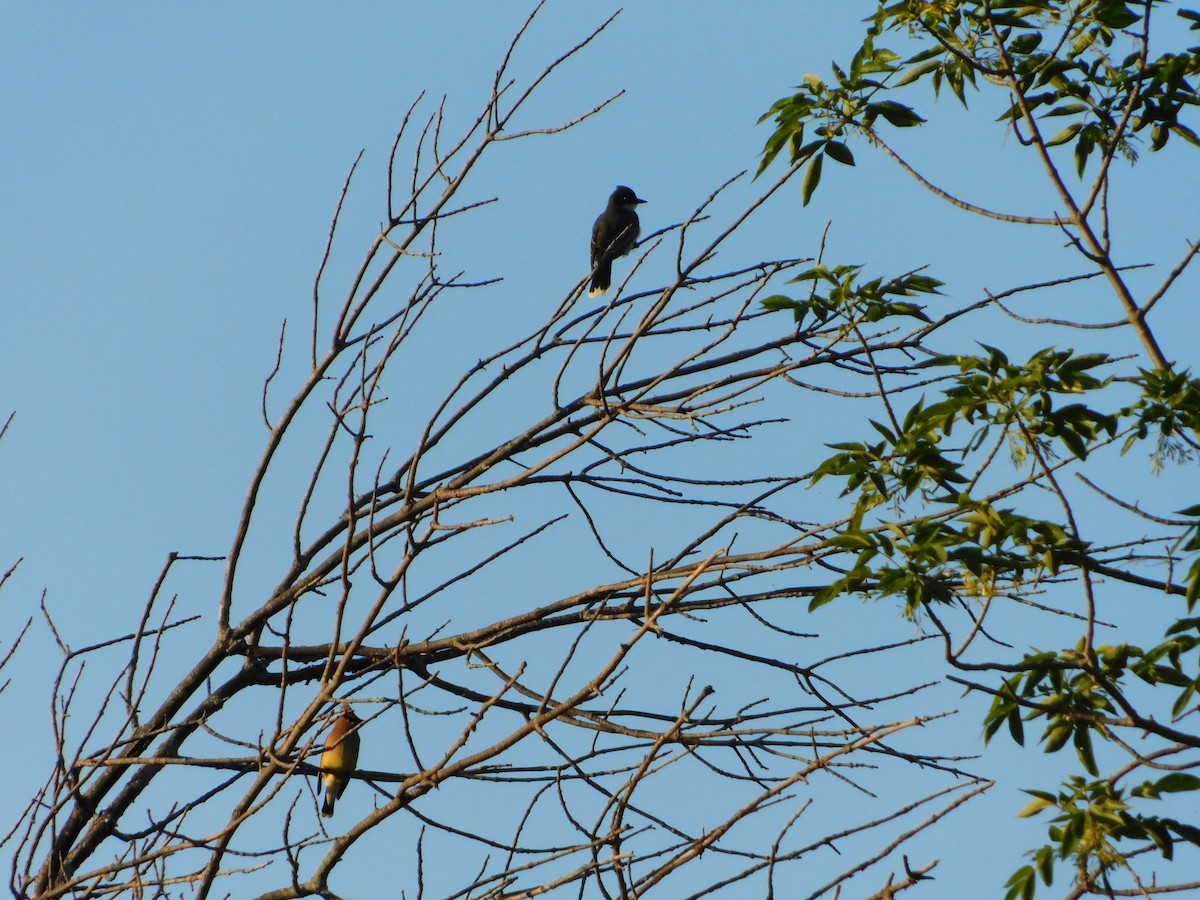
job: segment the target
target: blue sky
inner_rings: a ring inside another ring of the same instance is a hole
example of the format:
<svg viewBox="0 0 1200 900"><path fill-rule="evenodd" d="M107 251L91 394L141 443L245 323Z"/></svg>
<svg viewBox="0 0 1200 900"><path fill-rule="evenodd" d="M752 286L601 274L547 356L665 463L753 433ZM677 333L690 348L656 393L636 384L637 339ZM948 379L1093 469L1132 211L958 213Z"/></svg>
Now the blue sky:
<svg viewBox="0 0 1200 900"><path fill-rule="evenodd" d="M530 4L449 2L436 4L54 5L7 3L0 11L0 224L0 282L5 326L0 334L0 419L17 412L0 452L0 569L25 559L0 602L0 636L37 614L43 591L65 641L76 647L131 629L167 553L223 555L263 437L260 385L272 366L282 320L304 333L314 277L344 178L363 150L327 280L350 273L380 225L388 150L405 110L425 90L425 112L445 94L448 131L457 131L483 105L496 64ZM494 334L521 332L586 272L589 225L615 183L629 184L651 202L642 208L644 232L680 220L728 176L753 167L769 130L754 121L805 74L853 53L873 2L737 4L671 1L630 5L598 41L541 90L516 127L551 127L623 90L611 108L568 133L500 147L472 178L475 193L500 200L464 225L453 246L470 278L504 277L462 321L462 350L482 352ZM854 171L826 165L825 183L810 206L801 207L798 185L773 200L725 253L811 256L828 221L832 255L882 275L928 264L947 285L948 302L1080 270L1056 236L979 221L935 202L865 146ZM974 115L944 102L939 122L898 138L948 188L1018 212L1046 214L1054 204L981 100ZM1195 222L1194 161L1171 147L1114 191L1113 208L1156 211L1120 235L1127 262L1174 260L1184 247L1169 244ZM957 861L945 846L938 896L961 896L982 866L996 885L1039 831L1010 822L1024 780L997 791L986 815L1004 818L1003 853ZM518 77L536 71L602 22L617 5L556 1L538 19L513 67ZM39 621L19 663L35 677L0 697L4 717L32 720L49 747L43 687L58 661L46 628ZM199 565L180 578L180 609L204 612L221 571ZM1180 358L1194 341L1195 311L1165 309L1168 356ZM823 413L809 430L818 440L859 437L861 413ZM1063 289L1061 316L1090 313L1102 291ZM443 354L430 346L428 358L407 360L417 380L438 376ZM756 190L745 178L716 210L727 215ZM21 783L43 779L48 759L22 760ZM903 638L913 626L887 618L868 627ZM5 792L0 820L11 820L21 796ZM958 824L959 836L991 825L977 815ZM1136 351L1123 335L1103 336L1115 352ZM1051 343L1012 330L1013 346ZM1042 762L1033 751L1022 756L1023 777ZM830 630L860 627L831 617ZM668 253L647 268L667 272ZM249 575L273 584L272 569Z"/></svg>

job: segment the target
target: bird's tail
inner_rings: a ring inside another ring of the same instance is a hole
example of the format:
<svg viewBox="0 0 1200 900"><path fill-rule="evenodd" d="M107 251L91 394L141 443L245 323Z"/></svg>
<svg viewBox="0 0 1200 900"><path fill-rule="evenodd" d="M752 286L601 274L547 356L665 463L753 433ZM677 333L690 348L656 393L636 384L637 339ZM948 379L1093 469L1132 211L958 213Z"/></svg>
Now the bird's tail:
<svg viewBox="0 0 1200 900"><path fill-rule="evenodd" d="M593 275L589 292L590 297L605 293L609 289L611 282L611 260L604 260L598 264L595 272Z"/></svg>
<svg viewBox="0 0 1200 900"><path fill-rule="evenodd" d="M334 813L335 799L333 792L326 790L321 807L321 815L324 817L332 817Z"/></svg>

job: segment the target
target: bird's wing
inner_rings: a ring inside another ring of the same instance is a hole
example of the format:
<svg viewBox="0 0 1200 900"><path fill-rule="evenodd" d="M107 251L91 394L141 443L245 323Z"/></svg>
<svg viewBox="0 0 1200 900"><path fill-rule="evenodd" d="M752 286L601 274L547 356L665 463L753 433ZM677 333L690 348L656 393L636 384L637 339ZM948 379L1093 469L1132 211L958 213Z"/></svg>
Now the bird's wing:
<svg viewBox="0 0 1200 900"><path fill-rule="evenodd" d="M600 215L593 225L590 248L590 254L593 267L600 259L601 255L606 248L603 241L604 225L604 216Z"/></svg>

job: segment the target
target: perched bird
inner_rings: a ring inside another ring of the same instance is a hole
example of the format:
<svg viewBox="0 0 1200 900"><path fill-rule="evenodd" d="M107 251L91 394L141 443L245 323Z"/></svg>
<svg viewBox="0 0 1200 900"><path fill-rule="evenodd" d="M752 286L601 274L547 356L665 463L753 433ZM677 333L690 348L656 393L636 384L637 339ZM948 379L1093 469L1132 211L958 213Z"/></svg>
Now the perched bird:
<svg viewBox="0 0 1200 900"><path fill-rule="evenodd" d="M360 739L356 727L362 722L348 705L340 717L335 721L326 742L320 765L321 771L320 781L323 785L325 793L321 809L322 816L329 817L333 815L336 800L343 794L356 767L360 748Z"/></svg>
<svg viewBox="0 0 1200 900"><path fill-rule="evenodd" d="M611 283L611 265L613 260L626 254L634 247L640 232L640 224L636 209L637 205L646 202L638 197L630 187L618 186L611 195L606 208L594 223L590 245L592 266L594 270L589 296L595 296L608 290Z"/></svg>

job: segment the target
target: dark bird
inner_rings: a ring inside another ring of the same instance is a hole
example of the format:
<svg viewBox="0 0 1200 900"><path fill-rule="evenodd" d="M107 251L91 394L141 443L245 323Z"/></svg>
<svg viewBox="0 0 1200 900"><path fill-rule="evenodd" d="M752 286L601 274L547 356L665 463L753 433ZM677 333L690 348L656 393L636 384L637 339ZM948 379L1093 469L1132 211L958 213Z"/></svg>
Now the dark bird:
<svg viewBox="0 0 1200 900"><path fill-rule="evenodd" d="M603 294L611 286L611 261L628 253L635 245L640 232L640 224L636 209L637 205L646 202L638 197L630 187L618 186L611 195L606 208L594 223L591 240L591 260L594 271L589 296Z"/></svg>
<svg viewBox="0 0 1200 900"><path fill-rule="evenodd" d="M329 817L333 815L336 800L342 796L356 767L360 748L360 738L356 727L362 722L348 705L342 714L335 722L326 741L325 748L321 758L321 779L325 793L321 809L322 816Z"/></svg>

